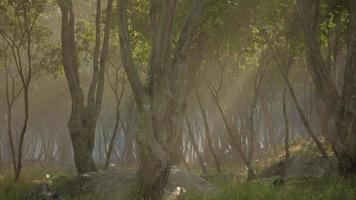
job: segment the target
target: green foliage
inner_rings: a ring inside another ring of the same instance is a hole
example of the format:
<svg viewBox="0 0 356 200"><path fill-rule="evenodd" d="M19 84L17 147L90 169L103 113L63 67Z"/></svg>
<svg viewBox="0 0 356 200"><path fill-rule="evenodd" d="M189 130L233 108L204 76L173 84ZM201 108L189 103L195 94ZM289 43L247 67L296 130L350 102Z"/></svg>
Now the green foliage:
<svg viewBox="0 0 356 200"><path fill-rule="evenodd" d="M44 43L42 48L41 57L39 58L38 67L46 71L47 74L51 77L56 78L64 74L64 71L62 66L61 55L61 48L59 44L48 43Z"/></svg>
<svg viewBox="0 0 356 200"><path fill-rule="evenodd" d="M75 29L75 33L77 45L77 49L80 62L80 66L90 66L92 62L93 52L94 52L95 36L95 29L94 24L86 20L81 20L76 23Z"/></svg>
<svg viewBox="0 0 356 200"><path fill-rule="evenodd" d="M44 9L45 3L46 5L47 0L4 0L0 2L0 7L11 7L20 15L21 15L26 12L28 14L32 14L41 13Z"/></svg>

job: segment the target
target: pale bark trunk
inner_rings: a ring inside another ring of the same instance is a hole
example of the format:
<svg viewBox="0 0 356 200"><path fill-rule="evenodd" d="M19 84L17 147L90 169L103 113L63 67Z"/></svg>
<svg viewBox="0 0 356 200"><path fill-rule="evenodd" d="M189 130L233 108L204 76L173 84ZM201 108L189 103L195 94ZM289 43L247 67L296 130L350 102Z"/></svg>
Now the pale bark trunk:
<svg viewBox="0 0 356 200"><path fill-rule="evenodd" d="M138 127L136 135L136 140L139 146L140 162L139 167L136 173L135 184L132 189L131 192L127 198L131 200L142 200L140 199L149 200L157 200L162 199L163 195L164 189L167 183L171 167L168 155L161 146L155 139L155 132L153 127L151 111L146 108L150 108L149 105L145 105L142 110L139 111L138 123Z"/></svg>
<svg viewBox="0 0 356 200"><path fill-rule="evenodd" d="M205 1L198 1L191 10L182 26L177 43L174 50L172 49L176 6L176 0L152 0L149 14L150 18L151 46L151 52L149 64L150 69L149 80L149 84L147 89L143 84L139 76L133 60L131 48L127 14L128 4L128 0L118 0L118 24L121 54L124 68L132 89L139 111L139 125L136 136L140 158L141 161L137 173L135 184L128 198L133 199L157 200L162 198L163 192L166 185L174 155L172 152L176 151L180 151L182 119L191 82L188 78L188 69L186 62L188 51L191 47L191 41L198 24L203 8ZM182 157L180 153L178 157Z"/></svg>

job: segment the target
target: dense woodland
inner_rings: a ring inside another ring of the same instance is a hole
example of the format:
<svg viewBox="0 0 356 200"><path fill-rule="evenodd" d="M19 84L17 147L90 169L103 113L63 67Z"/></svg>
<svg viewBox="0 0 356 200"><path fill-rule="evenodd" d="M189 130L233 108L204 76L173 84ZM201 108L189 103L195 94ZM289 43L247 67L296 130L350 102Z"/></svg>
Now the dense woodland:
<svg viewBox="0 0 356 200"><path fill-rule="evenodd" d="M10 171L7 177L21 183L23 170L36 166L44 168L73 168L79 174L116 168L132 169L136 171L127 199L161 200L173 165L200 175L223 174L228 170L239 171L238 180L253 182L262 168L268 167L271 159L288 159L293 156L293 145L307 141L313 147L315 155L337 162L338 177L353 178L356 174L356 1L351 0L139 0L0 0L0 178L3 172Z"/></svg>

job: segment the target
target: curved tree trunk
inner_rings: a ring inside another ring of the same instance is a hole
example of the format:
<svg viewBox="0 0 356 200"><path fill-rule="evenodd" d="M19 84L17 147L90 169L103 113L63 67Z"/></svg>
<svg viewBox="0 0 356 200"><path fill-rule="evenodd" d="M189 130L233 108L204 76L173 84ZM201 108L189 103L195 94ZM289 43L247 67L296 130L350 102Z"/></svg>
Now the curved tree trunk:
<svg viewBox="0 0 356 200"><path fill-rule="evenodd" d="M188 69L186 62L191 45L192 39L198 25L202 11L206 1L197 1L187 16L182 26L177 43L173 46L175 16L176 16L177 1L173 0L152 0L150 3L150 9L149 16L151 39L151 53L149 63L150 72L149 75L148 87L144 86L133 60L128 23L127 8L128 10L128 0L117 0L118 20L118 30L119 34L121 55L124 68L133 92L139 111L138 117L139 125L136 136L140 160L139 168L136 174L136 180L128 198L139 200L158 200L162 198L164 189L166 185L174 155L171 151L180 151L182 119L184 113L186 102L186 98L189 93L192 80L188 77L195 74L195 68Z"/></svg>
<svg viewBox="0 0 356 200"><path fill-rule="evenodd" d="M84 98L83 91L80 84L79 71L79 63L76 48L74 27L75 23L72 0L59 0L58 2L62 15L61 33L62 55L62 62L70 93L72 102L71 112L68 126L72 142L75 163L79 174L97 170L92 156L94 145L96 124L101 108L102 99L104 90L104 81L105 69L108 52L110 33L110 26L112 15L112 4L113 0L107 0L107 6L102 49L100 53L101 33L101 0L97 0L96 21L95 25L96 33L96 38L93 62L93 76L90 85L86 104Z"/></svg>
<svg viewBox="0 0 356 200"><path fill-rule="evenodd" d="M153 125L150 108L147 104L144 108L139 111L138 122L138 127L136 135L136 140L139 146L140 164L135 177L135 184L132 189L131 193L129 194L128 199L133 200L140 200L144 199L151 200L156 200L162 199L163 195L164 189L167 183L171 167L168 155L161 146L155 139L155 132L152 125Z"/></svg>

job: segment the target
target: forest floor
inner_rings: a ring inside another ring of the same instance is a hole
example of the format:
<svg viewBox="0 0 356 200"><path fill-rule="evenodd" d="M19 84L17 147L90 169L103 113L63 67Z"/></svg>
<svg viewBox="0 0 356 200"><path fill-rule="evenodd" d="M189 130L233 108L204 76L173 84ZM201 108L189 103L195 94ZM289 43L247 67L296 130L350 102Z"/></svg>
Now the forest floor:
<svg viewBox="0 0 356 200"><path fill-rule="evenodd" d="M279 182L278 179L271 178L267 179L257 179L251 182L244 182L244 175L238 173L243 170L237 170L237 166L224 166L224 174L217 174L212 172L203 176L207 180L216 187L218 192L216 194L208 196L196 193L188 193L184 195L184 200L356 200L356 178L345 179L337 176L311 177L305 177L293 178ZM34 166L24 168L20 182L16 182L12 181L12 171L8 170L0 169L0 200L22 200L24 195L32 188L41 183L46 183L50 185L54 185L59 184L64 177L71 177L75 176L75 172L74 168L47 167ZM256 162L257 171L260 172L264 170L264 166L270 166L283 159L283 152L272 159ZM306 156L315 150L306 148L295 145L291 148L294 148L293 152L302 156ZM86 200L96 200L95 196L86 196L77 199ZM194 174L199 174L199 168L193 168Z"/></svg>
<svg viewBox="0 0 356 200"><path fill-rule="evenodd" d="M356 179L344 179L340 177L323 177L321 178L314 178L290 180L280 185L276 185L271 182L259 181L254 181L249 183L237 182L232 179L230 180L218 180L208 179L213 185L217 187L219 192L217 194L209 196L205 196L201 194L190 193L185 195L184 199L187 200L356 200ZM50 182L60 176L67 176L73 173L65 170L59 171L55 169L28 168L24 170L22 181L16 183L6 178L1 180L0 181L0 200L21 200L28 190L40 182ZM86 200L95 200L95 197L86 196L77 199ZM51 178L46 178L46 174L53 174Z"/></svg>

